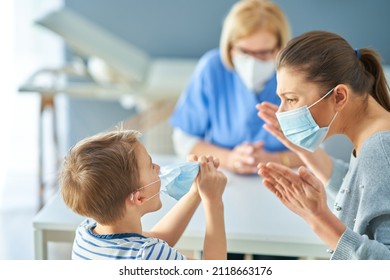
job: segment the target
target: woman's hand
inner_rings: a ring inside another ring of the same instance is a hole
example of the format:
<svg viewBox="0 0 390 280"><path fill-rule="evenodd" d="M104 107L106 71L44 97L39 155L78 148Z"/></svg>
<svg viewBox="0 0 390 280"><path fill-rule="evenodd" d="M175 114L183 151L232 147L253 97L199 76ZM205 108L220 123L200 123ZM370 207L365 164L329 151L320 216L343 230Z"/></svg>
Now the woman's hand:
<svg viewBox="0 0 390 280"><path fill-rule="evenodd" d="M228 158L228 165L230 170L236 173L241 174L255 174L257 171L257 164L261 162L267 162L271 161L275 162L279 162L280 155L277 153L273 153L267 152L264 148L264 143L261 141L253 143L244 143L235 147L230 153L230 155Z"/></svg>
<svg viewBox="0 0 390 280"><path fill-rule="evenodd" d="M233 150L230 151L227 160L227 166L230 171L240 174L254 174L257 170L256 166L258 162L253 154L257 148L252 145L246 142L236 146Z"/></svg>
<svg viewBox="0 0 390 280"><path fill-rule="evenodd" d="M269 163L265 164L261 163L258 166L258 174L263 177L263 184L278 197L281 202L292 211L300 216L310 224L319 216L329 212L326 200L326 193L323 184L303 166L299 169L297 174L290 169L282 165L275 163Z"/></svg>
<svg viewBox="0 0 390 280"><path fill-rule="evenodd" d="M331 248L335 249L342 235L345 231L346 227L332 212L328 207L327 203L325 190L323 184L304 167L300 167L297 174L288 168L282 165L274 163L261 164L257 165L259 169L258 174L263 177L263 184L278 197L280 201L292 211L302 217L319 237Z"/></svg>

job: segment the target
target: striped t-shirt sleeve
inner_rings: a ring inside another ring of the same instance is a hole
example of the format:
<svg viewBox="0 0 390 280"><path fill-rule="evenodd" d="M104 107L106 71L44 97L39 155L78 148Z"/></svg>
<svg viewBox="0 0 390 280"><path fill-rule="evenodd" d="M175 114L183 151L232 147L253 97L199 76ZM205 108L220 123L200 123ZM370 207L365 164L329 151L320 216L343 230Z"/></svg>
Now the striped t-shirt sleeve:
<svg viewBox="0 0 390 280"><path fill-rule="evenodd" d="M175 249L171 247L165 242L161 240L157 239L153 239L159 241L157 242L150 242L154 244L150 244L144 247L141 254L140 259L147 260L184 260L187 258Z"/></svg>
<svg viewBox="0 0 390 280"><path fill-rule="evenodd" d="M92 233L92 229L96 224L92 221L87 219L79 226L76 232L76 237L74 241L72 253L72 259L79 259L90 260L94 259L107 260L119 259L138 260L183 260L187 258L181 254L175 249L171 247L162 239L147 237L133 233L101 235Z"/></svg>

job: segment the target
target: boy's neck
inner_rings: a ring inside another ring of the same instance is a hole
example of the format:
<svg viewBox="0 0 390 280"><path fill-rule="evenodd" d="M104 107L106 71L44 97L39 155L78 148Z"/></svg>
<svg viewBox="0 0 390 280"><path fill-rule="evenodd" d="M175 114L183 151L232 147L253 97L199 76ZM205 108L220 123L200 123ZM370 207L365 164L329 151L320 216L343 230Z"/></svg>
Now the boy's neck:
<svg viewBox="0 0 390 280"><path fill-rule="evenodd" d="M97 223L97 225L94 230L93 230L95 234L105 235L110 234L131 233L143 234L142 233L142 226L141 221L139 217L129 217L125 216L124 218L119 220L112 224L108 225L104 225Z"/></svg>

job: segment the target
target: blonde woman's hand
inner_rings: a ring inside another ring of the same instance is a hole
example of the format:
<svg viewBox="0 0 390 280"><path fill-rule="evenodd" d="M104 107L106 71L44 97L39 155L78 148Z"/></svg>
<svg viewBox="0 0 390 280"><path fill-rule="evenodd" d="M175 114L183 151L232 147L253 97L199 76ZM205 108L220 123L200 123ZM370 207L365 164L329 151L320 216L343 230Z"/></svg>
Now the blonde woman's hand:
<svg viewBox="0 0 390 280"><path fill-rule="evenodd" d="M234 149L230 151L227 161L227 166L229 170L235 173L242 174L254 174L257 170L256 166L258 162L254 153L257 149L253 145L245 142L236 146Z"/></svg>

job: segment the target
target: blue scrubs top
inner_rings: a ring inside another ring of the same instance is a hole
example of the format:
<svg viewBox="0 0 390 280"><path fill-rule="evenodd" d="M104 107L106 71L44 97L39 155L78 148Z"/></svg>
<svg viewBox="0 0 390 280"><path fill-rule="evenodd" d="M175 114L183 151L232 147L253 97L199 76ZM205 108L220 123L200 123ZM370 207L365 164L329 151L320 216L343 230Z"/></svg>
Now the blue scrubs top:
<svg viewBox="0 0 390 280"><path fill-rule="evenodd" d="M245 141L253 143L262 140L265 145L265 149L272 152L286 150L286 148L273 136L263 128L264 121L257 116L256 104L266 101L279 105L280 100L276 93L276 73L272 78L265 86L262 91L256 94L246 88L235 71L231 71L224 66L218 49L214 49L206 53L200 60L196 68L188 86L180 98L170 119L172 126L180 129L186 133L203 139L208 142L215 145L226 148L231 149Z"/></svg>

